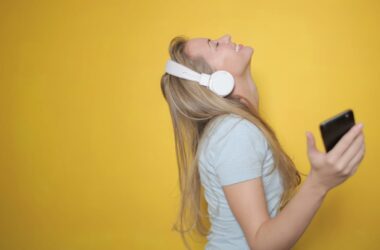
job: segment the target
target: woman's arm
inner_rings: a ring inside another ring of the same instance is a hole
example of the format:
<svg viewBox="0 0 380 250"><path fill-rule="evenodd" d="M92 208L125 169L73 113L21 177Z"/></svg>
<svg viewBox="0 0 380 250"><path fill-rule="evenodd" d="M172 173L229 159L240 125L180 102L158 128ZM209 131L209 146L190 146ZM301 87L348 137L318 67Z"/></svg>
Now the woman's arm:
<svg viewBox="0 0 380 250"><path fill-rule="evenodd" d="M312 220L317 211L320 207L327 192L315 186L314 186L310 179L306 179L299 191L281 212L274 218L261 225L261 226L257 232L253 244L253 249L290 249L298 240L302 235ZM270 244L266 243L270 242Z"/></svg>
<svg viewBox="0 0 380 250"><path fill-rule="evenodd" d="M307 228L316 212L321 205L326 193L326 192L313 185L310 179L306 179L299 191L281 212L275 217L270 219L267 209L261 177L247 181L223 187L227 200L232 211L244 232L247 241L251 249L268 249L272 250L281 249L290 249L296 242Z"/></svg>
<svg viewBox="0 0 380 250"><path fill-rule="evenodd" d="M356 125L347 133L329 153L321 153L315 147L314 137L310 134L308 136L308 155L312 167L310 173L297 193L282 211L275 218L270 218L267 211L265 196L261 178L257 178L247 181L223 187L226 198L231 209L245 234L248 243L251 249L255 250L268 249L272 250L279 249L289 249L294 245L304 232L322 203L329 190L340 184L355 173L364 155L364 138L360 126Z"/></svg>

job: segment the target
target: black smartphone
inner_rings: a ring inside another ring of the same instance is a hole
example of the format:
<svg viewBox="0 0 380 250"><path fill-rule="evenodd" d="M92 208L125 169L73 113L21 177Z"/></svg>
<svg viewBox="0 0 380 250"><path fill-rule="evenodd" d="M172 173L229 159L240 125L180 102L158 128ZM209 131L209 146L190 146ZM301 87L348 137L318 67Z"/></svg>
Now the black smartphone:
<svg viewBox="0 0 380 250"><path fill-rule="evenodd" d="M351 129L355 124L354 115L352 110L348 109L320 123L320 129L324 144L326 152L330 151L338 142L344 135L347 131Z"/></svg>

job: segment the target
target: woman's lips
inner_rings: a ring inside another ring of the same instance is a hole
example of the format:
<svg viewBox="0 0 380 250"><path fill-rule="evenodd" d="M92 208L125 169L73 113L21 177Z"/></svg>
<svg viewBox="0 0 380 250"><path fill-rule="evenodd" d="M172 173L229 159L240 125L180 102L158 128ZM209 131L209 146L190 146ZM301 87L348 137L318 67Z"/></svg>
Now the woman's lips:
<svg viewBox="0 0 380 250"><path fill-rule="evenodd" d="M235 44L235 51L238 52L245 47L243 46L245 45L240 44Z"/></svg>

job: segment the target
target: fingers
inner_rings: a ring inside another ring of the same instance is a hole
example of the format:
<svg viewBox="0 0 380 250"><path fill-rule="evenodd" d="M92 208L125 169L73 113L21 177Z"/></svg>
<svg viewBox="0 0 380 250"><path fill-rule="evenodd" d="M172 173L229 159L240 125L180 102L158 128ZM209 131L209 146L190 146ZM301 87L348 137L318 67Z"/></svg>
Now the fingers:
<svg viewBox="0 0 380 250"><path fill-rule="evenodd" d="M357 135L354 140L349 147L338 160L336 164L342 168L347 168L351 169L349 166L349 162L355 157L360 150L362 145L363 145L363 134L361 133Z"/></svg>
<svg viewBox="0 0 380 250"><path fill-rule="evenodd" d="M354 158L352 161L352 167L351 171L349 175L350 176L354 175L358 169L358 168L360 164L359 164L362 159L364 155L364 147L363 147Z"/></svg>
<svg viewBox="0 0 380 250"><path fill-rule="evenodd" d="M333 149L328 152L329 157L333 158L330 160L334 161L340 158L343 154L350 146L356 137L361 131L363 126L364 125L360 123L352 127L338 142L334 147Z"/></svg>
<svg viewBox="0 0 380 250"><path fill-rule="evenodd" d="M352 173L356 168L357 168L359 164L362 160L364 156L365 150L365 144L363 143L360 148L358 152L356 154L351 160L348 164L349 167L354 169L351 170Z"/></svg>
<svg viewBox="0 0 380 250"><path fill-rule="evenodd" d="M351 164L353 164L349 166L351 166L351 170L349 176L353 176L356 172L358 169L360 164L358 163L362 160L364 153L364 145L360 150L355 156L350 163Z"/></svg>

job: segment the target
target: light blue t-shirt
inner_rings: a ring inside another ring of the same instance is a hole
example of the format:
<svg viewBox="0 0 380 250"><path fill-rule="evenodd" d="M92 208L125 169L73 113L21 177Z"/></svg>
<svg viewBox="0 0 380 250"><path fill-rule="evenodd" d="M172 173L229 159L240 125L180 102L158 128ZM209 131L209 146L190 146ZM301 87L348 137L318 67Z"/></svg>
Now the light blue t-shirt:
<svg viewBox="0 0 380 250"><path fill-rule="evenodd" d="M262 177L268 209L268 212L272 218L276 215L280 200L283 191L282 180L277 168L270 174L274 164L272 153L264 136L259 128L249 121L235 114L229 114L217 117L212 123L213 127L209 130L209 133L204 135L199 145L199 169L201 181L208 206L208 212L211 224L210 232L207 237L208 241L205 247L206 250L250 250L242 230L240 226L229 207L223 191L222 186L236 183L259 177Z"/></svg>

